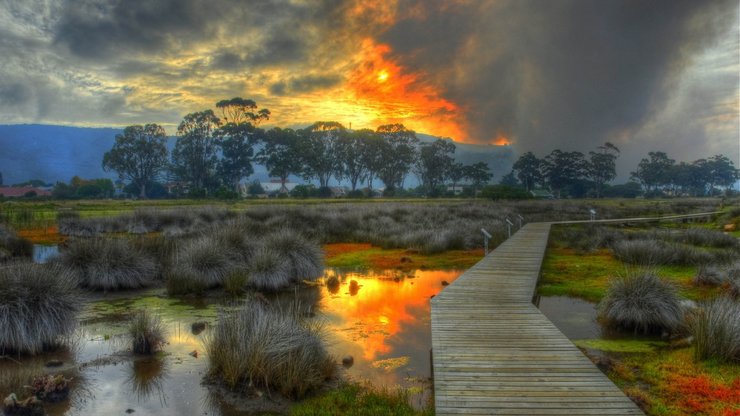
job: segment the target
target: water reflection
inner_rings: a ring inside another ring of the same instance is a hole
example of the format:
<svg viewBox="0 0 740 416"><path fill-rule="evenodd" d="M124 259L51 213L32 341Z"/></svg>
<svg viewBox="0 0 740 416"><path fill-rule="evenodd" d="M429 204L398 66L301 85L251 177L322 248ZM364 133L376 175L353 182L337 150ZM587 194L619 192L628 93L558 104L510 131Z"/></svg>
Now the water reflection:
<svg viewBox="0 0 740 416"><path fill-rule="evenodd" d="M536 296L534 303L547 318L567 337L572 340L598 338L602 336L602 329L596 320L597 310L595 304L578 298L563 296Z"/></svg>
<svg viewBox="0 0 740 416"><path fill-rule="evenodd" d="M431 345L430 297L443 289L442 281L452 282L460 275L460 271L419 271L407 272L393 271L370 273L344 273L340 271L326 271L325 295L321 302L321 317L326 320L331 329L332 351L340 357L352 354L355 363L346 371L351 377L369 380L376 385L398 385L409 386L415 384L419 378L428 378L431 374L429 356Z"/></svg>
<svg viewBox="0 0 740 416"><path fill-rule="evenodd" d="M45 263L49 261L53 257L57 256L59 253L59 249L57 245L50 245L34 244L33 249L33 263Z"/></svg>
<svg viewBox="0 0 740 416"><path fill-rule="evenodd" d="M44 407L48 415L120 414L129 409L138 414L175 414L182 415L209 414L227 416L265 410L275 404L265 402L265 408L251 406L248 411L220 400L201 382L207 370L207 354L202 343L216 324L217 310L235 307L240 301L208 297L177 299L167 297L164 289L154 289L90 302L83 313L78 348L72 352L61 352L19 360L0 359L0 395L4 397L28 384L34 376L54 372L73 379L71 396L79 399ZM303 317L322 321L328 335L330 352L339 360L348 354L354 357L354 365L342 371L351 378L367 380L376 385L417 387L430 376L429 355L431 340L429 299L443 289L442 280L453 282L461 272L436 271L356 273L328 270L321 286L303 286L284 293L264 296L285 309L298 299ZM152 357L137 357L132 354L125 335L128 316L142 308L147 308L162 316L168 335L163 354ZM65 364L52 370L44 365L53 359L59 359Z"/></svg>
<svg viewBox="0 0 740 416"><path fill-rule="evenodd" d="M163 386L166 380L168 368L166 360L162 357L142 357L132 360L130 367L130 373L126 381L132 392L137 398L139 402L148 400L155 393L162 407L166 407L167 399Z"/></svg>

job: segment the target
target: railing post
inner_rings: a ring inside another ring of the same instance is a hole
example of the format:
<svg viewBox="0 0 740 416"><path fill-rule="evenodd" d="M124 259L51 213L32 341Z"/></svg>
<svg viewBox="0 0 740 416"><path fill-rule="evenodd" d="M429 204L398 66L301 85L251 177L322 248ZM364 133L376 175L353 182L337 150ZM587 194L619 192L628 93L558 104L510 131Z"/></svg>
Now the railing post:
<svg viewBox="0 0 740 416"><path fill-rule="evenodd" d="M490 233L488 233L485 229L481 228L481 232L483 233L484 237L484 256L488 254L488 243L490 238L492 237Z"/></svg>

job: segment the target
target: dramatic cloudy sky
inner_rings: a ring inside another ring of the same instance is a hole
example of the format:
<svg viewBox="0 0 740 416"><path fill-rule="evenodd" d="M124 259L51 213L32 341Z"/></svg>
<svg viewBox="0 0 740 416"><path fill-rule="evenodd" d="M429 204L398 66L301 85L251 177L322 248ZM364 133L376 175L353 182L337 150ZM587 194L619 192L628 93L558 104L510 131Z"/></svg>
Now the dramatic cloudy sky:
<svg viewBox="0 0 740 416"><path fill-rule="evenodd" d="M251 98L274 113L270 125L296 126L319 120L335 120L358 129L396 121L421 132L471 143L511 144L517 152L531 150L541 156L556 148L586 152L609 140L623 150L622 163L631 168L649 150L666 150L674 159L690 161L722 152L740 166L740 18L737 0L384 0L0 0L0 123L36 123L107 126L152 122L164 124L170 133L185 113L211 108L217 100L238 96Z"/></svg>

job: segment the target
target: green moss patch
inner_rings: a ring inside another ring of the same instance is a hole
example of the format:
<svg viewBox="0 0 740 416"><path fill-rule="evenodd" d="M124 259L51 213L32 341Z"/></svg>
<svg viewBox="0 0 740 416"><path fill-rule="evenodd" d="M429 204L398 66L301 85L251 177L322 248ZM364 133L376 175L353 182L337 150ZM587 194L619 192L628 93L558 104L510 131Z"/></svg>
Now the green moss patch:
<svg viewBox="0 0 740 416"><path fill-rule="evenodd" d="M385 249L364 244L332 244L323 246L327 254L326 265L330 267L339 268L347 270L387 270L391 269L408 270L426 269L433 270L463 270L471 267L483 258L483 250L452 250L436 254L424 255L413 250L399 249ZM354 247L345 247L341 250L336 250L336 246L356 246Z"/></svg>
<svg viewBox="0 0 740 416"><path fill-rule="evenodd" d="M594 302L599 301L604 295L608 286L609 278L619 273L625 274L625 267L611 255L610 251L602 250L592 253L579 253L574 250L565 248L549 248L542 266L540 285L538 289L539 294L546 296L571 296L585 299Z"/></svg>
<svg viewBox="0 0 740 416"><path fill-rule="evenodd" d="M345 384L336 389L331 390L312 398L306 400L292 407L289 414L295 416L338 416L342 415L357 416L393 415L405 416L434 415L433 409L420 410L416 410L409 403L409 392L401 389L394 390L390 389L378 389L367 385L353 384Z"/></svg>
<svg viewBox="0 0 740 416"><path fill-rule="evenodd" d="M667 343L659 341L626 339L619 340L597 339L588 339L586 340L578 340L574 341L575 346L582 348L598 350L607 352L626 353L651 353L655 351L659 348L666 347Z"/></svg>

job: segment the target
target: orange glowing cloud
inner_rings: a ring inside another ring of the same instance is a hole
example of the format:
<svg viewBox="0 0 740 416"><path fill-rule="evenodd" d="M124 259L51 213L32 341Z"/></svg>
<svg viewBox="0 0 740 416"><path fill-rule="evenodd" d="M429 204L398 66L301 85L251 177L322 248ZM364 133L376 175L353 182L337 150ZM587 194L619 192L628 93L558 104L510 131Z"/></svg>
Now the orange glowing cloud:
<svg viewBox="0 0 740 416"><path fill-rule="evenodd" d="M468 139L466 129L463 125L462 109L454 103L442 97L438 87L427 81L423 73L410 71L389 55L393 52L388 45L376 43L373 39L368 38L363 41L356 65L348 76L347 84L357 106L371 108L371 120L363 120L372 127L383 124L400 123L413 130L463 141Z"/></svg>
<svg viewBox="0 0 740 416"><path fill-rule="evenodd" d="M488 143L490 144L502 146L512 145L512 141L510 137L499 131L495 139L493 139Z"/></svg>

